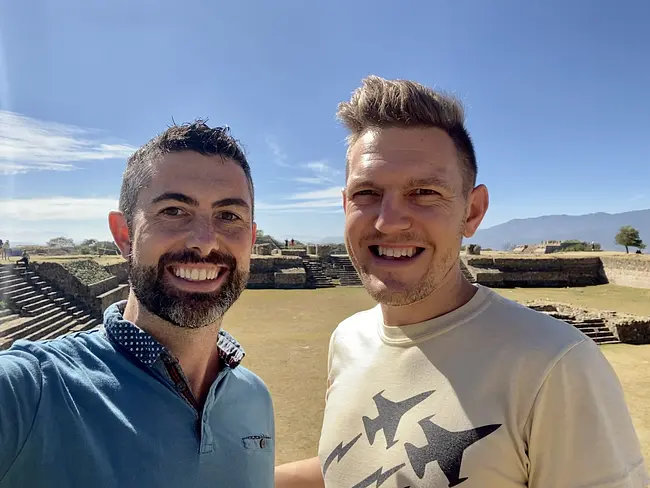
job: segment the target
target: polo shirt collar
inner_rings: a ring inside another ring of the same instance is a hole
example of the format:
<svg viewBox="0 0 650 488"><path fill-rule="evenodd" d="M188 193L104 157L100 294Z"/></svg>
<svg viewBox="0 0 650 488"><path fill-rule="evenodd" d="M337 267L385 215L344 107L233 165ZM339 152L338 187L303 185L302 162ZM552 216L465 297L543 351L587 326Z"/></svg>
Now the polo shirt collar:
<svg viewBox="0 0 650 488"><path fill-rule="evenodd" d="M168 350L148 333L138 327L133 323L123 318L123 314L126 300L112 304L104 311L104 328L109 339L119 344L135 358L148 367L152 367L164 352L170 354ZM222 330L218 334L217 344L219 356L227 366L233 369L239 365L245 355L244 349L230 334Z"/></svg>

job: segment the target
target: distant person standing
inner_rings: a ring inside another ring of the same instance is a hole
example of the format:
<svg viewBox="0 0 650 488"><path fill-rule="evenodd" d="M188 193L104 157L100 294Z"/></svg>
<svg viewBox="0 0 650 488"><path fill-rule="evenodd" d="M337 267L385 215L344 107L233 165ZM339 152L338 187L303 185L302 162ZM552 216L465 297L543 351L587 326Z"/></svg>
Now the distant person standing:
<svg viewBox="0 0 650 488"><path fill-rule="evenodd" d="M291 239L290 243L291 247L294 247L295 243L294 239Z"/></svg>
<svg viewBox="0 0 650 488"><path fill-rule="evenodd" d="M289 247L289 243L288 239L285 239L285 248L288 248Z"/></svg>
<svg viewBox="0 0 650 488"><path fill-rule="evenodd" d="M10 254L11 250L10 243L8 239L7 241L5 241L2 247L4 259L9 259Z"/></svg>
<svg viewBox="0 0 650 488"><path fill-rule="evenodd" d="M4 243L2 239L0 239L0 259L6 259L6 257L4 249Z"/></svg>

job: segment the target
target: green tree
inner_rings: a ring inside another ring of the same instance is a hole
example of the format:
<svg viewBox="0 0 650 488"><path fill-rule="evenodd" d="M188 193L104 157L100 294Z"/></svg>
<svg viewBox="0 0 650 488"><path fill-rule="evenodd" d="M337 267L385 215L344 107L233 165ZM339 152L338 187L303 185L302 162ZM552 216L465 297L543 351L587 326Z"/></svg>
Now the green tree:
<svg viewBox="0 0 650 488"><path fill-rule="evenodd" d="M69 248L74 247L74 242L72 239L64 237L55 237L46 242L48 247L57 248Z"/></svg>
<svg viewBox="0 0 650 488"><path fill-rule="evenodd" d="M631 226L624 226L620 228L618 233L615 238L616 243L620 245L625 247L627 253L629 253L629 247L635 247L639 249L645 249L646 246L640 238L639 231Z"/></svg>

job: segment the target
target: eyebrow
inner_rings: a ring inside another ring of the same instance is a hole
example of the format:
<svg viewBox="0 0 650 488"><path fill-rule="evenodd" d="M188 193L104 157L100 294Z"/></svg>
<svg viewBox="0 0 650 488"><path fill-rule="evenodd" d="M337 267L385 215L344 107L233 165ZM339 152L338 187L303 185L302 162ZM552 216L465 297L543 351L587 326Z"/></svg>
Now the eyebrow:
<svg viewBox="0 0 650 488"><path fill-rule="evenodd" d="M197 207L199 206L199 202L195 199L182 193L174 192L166 192L154 198L153 198L151 203L154 204L166 201L175 201L183 203L190 206ZM212 203L212 208L235 206L243 207L249 209L250 205L244 199L232 197L218 200Z"/></svg>
<svg viewBox="0 0 650 488"><path fill-rule="evenodd" d="M433 177L418 179L411 179L405 186L408 188L434 186L442 188L451 193L456 193L449 183L439 177L435 176ZM373 187L377 186L370 180L366 179L358 179L356 180L352 179L346 187L346 191L349 188L364 187L366 186Z"/></svg>
<svg viewBox="0 0 650 488"><path fill-rule="evenodd" d="M408 182L407 186L409 187L436 186L444 189L448 191L453 193L454 189L449 185L449 183L438 177L432 177L420 179L413 179Z"/></svg>

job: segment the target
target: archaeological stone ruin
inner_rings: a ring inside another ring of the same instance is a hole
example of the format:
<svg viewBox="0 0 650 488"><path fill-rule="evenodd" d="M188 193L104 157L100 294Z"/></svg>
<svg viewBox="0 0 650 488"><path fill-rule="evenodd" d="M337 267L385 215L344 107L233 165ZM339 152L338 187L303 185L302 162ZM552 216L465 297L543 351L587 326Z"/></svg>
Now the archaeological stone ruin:
<svg viewBox="0 0 650 488"><path fill-rule="evenodd" d="M16 265L0 265L0 297L5 305L0 311L0 349L7 349L17 338L46 339L97 327L101 324L103 311L111 304L129 296L128 273L126 262L103 267L91 259L70 261L63 264L48 262L30 264L29 269ZM589 257L559 257L536 255L528 257L495 257L480 254L480 248L472 249L472 253L460 254L460 268L470 282L492 287L581 287L609 283L650 289L650 259L611 256ZM258 244L251 258L249 289L312 289L362 285L343 245L316 245L303 248L281 248L267 244ZM599 312L580 310L566 305L535 302L527 305L542 312L547 313L579 329L598 343L650 343L650 319L608 312Z"/></svg>

